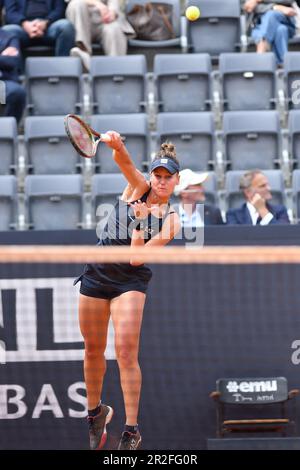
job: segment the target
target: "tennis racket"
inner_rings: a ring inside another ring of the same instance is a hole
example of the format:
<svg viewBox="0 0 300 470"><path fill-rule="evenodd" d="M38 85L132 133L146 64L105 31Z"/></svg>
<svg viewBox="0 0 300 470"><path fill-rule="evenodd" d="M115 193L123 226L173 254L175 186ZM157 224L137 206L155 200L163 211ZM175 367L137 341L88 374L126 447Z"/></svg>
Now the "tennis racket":
<svg viewBox="0 0 300 470"><path fill-rule="evenodd" d="M105 135L105 141L107 142L110 136L106 134L101 134L92 129L89 125L76 115L72 114L68 114L64 119L65 129L68 136L72 144L78 153L82 156L86 158L93 158L96 154L98 145L100 141L101 137Z"/></svg>

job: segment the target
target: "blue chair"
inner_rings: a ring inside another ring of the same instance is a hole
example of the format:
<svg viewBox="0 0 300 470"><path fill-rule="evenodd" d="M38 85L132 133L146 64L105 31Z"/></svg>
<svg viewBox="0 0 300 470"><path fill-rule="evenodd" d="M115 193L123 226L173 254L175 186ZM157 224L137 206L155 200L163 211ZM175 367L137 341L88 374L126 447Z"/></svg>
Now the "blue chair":
<svg viewBox="0 0 300 470"><path fill-rule="evenodd" d="M122 173L117 174L115 173L105 174L96 174L92 176L92 198L93 208L96 209L99 204L110 204L115 205L118 199L122 194L124 190L127 185L127 181Z"/></svg>
<svg viewBox="0 0 300 470"><path fill-rule="evenodd" d="M77 154L66 135L63 116L45 116L41 117L33 116L25 118L24 135L27 152L29 169L30 167L33 174L71 174L77 172L79 164Z"/></svg>
<svg viewBox="0 0 300 470"><path fill-rule="evenodd" d="M215 145L214 134L214 125L212 113L206 112L192 113L159 113L157 119L157 136L159 145L165 141L170 141L175 144L177 153L179 157L182 168L189 168L195 171L206 171L214 166Z"/></svg>
<svg viewBox="0 0 300 470"><path fill-rule="evenodd" d="M292 187L293 207L294 217L297 223L299 223L300 221L300 170L298 169L293 171L292 178Z"/></svg>
<svg viewBox="0 0 300 470"><path fill-rule="evenodd" d="M30 227L36 230L63 230L80 228L82 224L82 206L83 184L82 175L30 175L25 178L25 199L27 211L27 221Z"/></svg>
<svg viewBox="0 0 300 470"><path fill-rule="evenodd" d="M289 52L285 54L284 61L284 65L283 72L285 80L286 93L289 109L300 109L300 52Z"/></svg>
<svg viewBox="0 0 300 470"><path fill-rule="evenodd" d="M199 19L192 22L188 21L188 38L192 51L198 53L205 52L215 57L224 52L235 52L240 46L241 27L240 10L240 0L188 0L187 6L193 5L199 7L201 11L201 15Z"/></svg>
<svg viewBox="0 0 300 470"><path fill-rule="evenodd" d="M293 166L296 168L300 168L300 110L292 110L289 112L288 123L288 130L290 138L290 152L292 160Z"/></svg>
<svg viewBox="0 0 300 470"><path fill-rule="evenodd" d="M138 114L99 115L93 115L91 118L91 124L93 128L102 132L113 129L117 131L121 134L125 141L126 146L137 168L141 171L147 168L148 160L148 146L149 144L147 115L139 112ZM120 172L119 168L112 158L112 150L103 144L100 144L95 159L96 169L103 173L113 173Z"/></svg>
<svg viewBox="0 0 300 470"><path fill-rule="evenodd" d="M133 55L129 56L110 57L108 56L92 57L91 64L91 81L94 111L97 114L110 114L133 113L143 112L146 104L146 75L147 71L145 55Z"/></svg>
<svg viewBox="0 0 300 470"><path fill-rule="evenodd" d="M17 180L15 176L11 175L1 175L0 178L0 231L7 231L11 229L16 227L17 219Z"/></svg>
<svg viewBox="0 0 300 470"><path fill-rule="evenodd" d="M82 93L82 85L81 81L82 71L82 66L79 58L71 57L31 57L26 59L25 73L28 101L28 113L34 115L65 115L69 113L77 113L81 111Z"/></svg>
<svg viewBox="0 0 300 470"><path fill-rule="evenodd" d="M225 53L220 55L219 60L219 69L222 86L224 109L228 111L249 110L267 110L274 109L276 102L276 61L273 53L260 54L254 53Z"/></svg>
<svg viewBox="0 0 300 470"><path fill-rule="evenodd" d="M0 122L0 175L9 174L14 171L17 164L17 145L18 141L17 130L17 124L15 118L11 117L1 117Z"/></svg>
<svg viewBox="0 0 300 470"><path fill-rule="evenodd" d="M211 107L211 57L207 54L157 54L154 60L154 73L159 109L162 112L175 112L208 111Z"/></svg>
<svg viewBox="0 0 300 470"><path fill-rule="evenodd" d="M282 150L281 136L279 118L277 111L235 111L231 112L225 112L223 116L223 131L225 147L225 157L232 170L246 170L255 168L266 169L274 169L278 165Z"/></svg>

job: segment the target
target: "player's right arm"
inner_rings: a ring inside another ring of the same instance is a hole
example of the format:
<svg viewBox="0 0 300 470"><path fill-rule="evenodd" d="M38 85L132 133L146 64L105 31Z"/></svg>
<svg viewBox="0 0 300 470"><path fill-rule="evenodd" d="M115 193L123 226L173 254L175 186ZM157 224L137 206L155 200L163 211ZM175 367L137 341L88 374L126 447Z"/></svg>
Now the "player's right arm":
<svg viewBox="0 0 300 470"><path fill-rule="evenodd" d="M110 131L101 137L101 141L105 142L109 147L113 149L113 157L115 161L131 187L133 192L142 194L149 189L149 184L146 179L141 172L137 170L126 147L123 142L119 133L112 131ZM109 140L104 136L109 135Z"/></svg>

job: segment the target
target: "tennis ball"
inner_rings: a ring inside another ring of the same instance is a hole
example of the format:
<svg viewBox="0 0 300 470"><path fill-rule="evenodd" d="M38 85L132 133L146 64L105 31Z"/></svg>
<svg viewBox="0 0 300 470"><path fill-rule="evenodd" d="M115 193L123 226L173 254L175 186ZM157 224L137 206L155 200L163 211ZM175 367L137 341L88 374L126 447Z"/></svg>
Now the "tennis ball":
<svg viewBox="0 0 300 470"><path fill-rule="evenodd" d="M197 20L200 16L201 13L199 8L196 6L190 6L186 9L185 14L187 19L191 21L193 21Z"/></svg>

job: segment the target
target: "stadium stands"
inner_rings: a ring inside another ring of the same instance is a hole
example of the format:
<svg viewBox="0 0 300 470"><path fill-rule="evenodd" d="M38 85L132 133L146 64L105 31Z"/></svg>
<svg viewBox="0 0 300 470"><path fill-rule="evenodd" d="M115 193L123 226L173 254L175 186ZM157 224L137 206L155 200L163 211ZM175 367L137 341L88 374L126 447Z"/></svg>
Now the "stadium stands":
<svg viewBox="0 0 300 470"><path fill-rule="evenodd" d="M137 113L145 110L146 92L146 60L144 55L134 55L132 56L110 57L106 56L100 57L92 57L91 64L91 79L93 107L95 113L102 114Z"/></svg>
<svg viewBox="0 0 300 470"><path fill-rule="evenodd" d="M106 204L115 204L116 201L122 193L125 188L127 183L125 177L121 174L110 174L108 173L104 175L102 174L97 174L93 175L92 180L92 198L95 209L99 204L105 203Z"/></svg>
<svg viewBox="0 0 300 470"><path fill-rule="evenodd" d="M16 227L17 219L17 180L15 176L11 175L0 175L0 211L1 215L0 220L0 231L6 231Z"/></svg>
<svg viewBox="0 0 300 470"><path fill-rule="evenodd" d="M290 139L290 151L291 159L293 167L300 168L300 110L291 110L289 114L288 127Z"/></svg>
<svg viewBox="0 0 300 470"><path fill-rule="evenodd" d="M81 96L82 92L81 85L82 66L79 58L71 57L31 57L26 60L26 82L28 101L28 110L30 114L35 115L65 115L64 114L80 112L81 108ZM49 100L49 96L54 98Z"/></svg>
<svg viewBox="0 0 300 470"><path fill-rule="evenodd" d="M154 63L154 73L159 111L165 112L202 111L208 111L211 107L211 97L212 93L211 86L211 60L209 54L160 54L155 56ZM180 95L180 100L177 99Z"/></svg>
<svg viewBox="0 0 300 470"><path fill-rule="evenodd" d="M25 180L25 197L27 208L26 220L30 228L38 230L49 230L58 229L62 230L69 229L76 229L80 227L82 223L82 206L83 184L81 175L28 175Z"/></svg>
<svg viewBox="0 0 300 470"><path fill-rule="evenodd" d="M69 57L27 57L24 80L27 90L27 113L18 129L15 121L11 118L0 117L0 175L16 174L15 184L11 186L17 211L5 226L9 228L23 210L19 202L25 196L25 205L36 198L29 191L29 176L72 176L81 178L81 195L88 213L92 213L96 198L94 177L99 176L99 184L105 185L102 175L120 177L119 169L112 159L108 148L101 143L96 158L90 161L79 158L68 141L63 127L63 115L70 113L80 113L97 131L116 129L124 136L127 147L140 171L147 171L150 159L162 141L169 140L175 143L182 167L188 167L196 171L211 171L212 176L205 184L211 187L205 191L211 201L226 205L230 171L242 171L252 168L281 171L282 182L281 195L292 193L295 197L286 202L294 213L295 221L299 219L295 196L299 179L295 169L299 170L300 152L299 144L300 126L298 90L300 86L300 52L289 52L285 57L283 69L277 69L273 53L262 54L237 52L244 41L245 33L239 0L186 0L185 5L200 5L201 19L194 22L188 22L180 9L178 0L168 0L174 7L172 14L177 38L160 43L132 39L128 42L131 55L119 57L92 56L90 75L82 74L80 59ZM78 227L84 219L83 212L74 223L66 220L66 224ZM32 214L27 210L26 219L35 229L40 225L32 221ZM188 38L190 47L188 54L181 53ZM153 71L148 59L148 53L154 55ZM126 7L128 11L137 0L130 0ZM142 48L146 51L146 55L132 53ZM118 183L109 176L110 186ZM62 220L56 220L60 228Z"/></svg>
<svg viewBox="0 0 300 470"><path fill-rule="evenodd" d="M214 57L223 52L234 52L240 48L241 34L240 0L228 0L224 1L216 0L188 0L187 5L194 5L200 8L201 12L201 17L199 21L192 22L188 22L188 34L189 46L193 52L209 53Z"/></svg>
<svg viewBox="0 0 300 470"><path fill-rule="evenodd" d="M116 130L121 134L124 139L126 146L130 153L138 169L141 171L147 167L148 159L148 127L146 114L138 113L138 114L98 115L93 115L91 118L91 123L92 127L101 131ZM95 162L96 169L103 173L112 173L119 172L119 168L115 163L111 156L111 151L105 144L99 144Z"/></svg>
<svg viewBox="0 0 300 470"><path fill-rule="evenodd" d="M214 205L218 205L219 201L217 188L218 186L217 177L215 173L216 172L208 172L208 176L204 183L203 184L205 191L206 200L208 204Z"/></svg>
<svg viewBox="0 0 300 470"><path fill-rule="evenodd" d="M77 153L71 145L65 131L64 124L64 120L63 116L34 116L25 118L24 134L27 153L27 163L33 174L72 174L77 172L79 165Z"/></svg>
<svg viewBox="0 0 300 470"><path fill-rule="evenodd" d="M292 180L292 189L293 203L293 207L295 218L295 222L298 223L300 222L300 170L295 170L293 171Z"/></svg>
<svg viewBox="0 0 300 470"><path fill-rule="evenodd" d="M212 113L207 112L201 113L159 113L157 119L157 134L158 140L157 149L163 141L170 140L176 145L176 150L183 168L189 168L195 171L207 170L214 167L214 123Z"/></svg>
<svg viewBox="0 0 300 470"><path fill-rule="evenodd" d="M254 53L226 53L220 55L219 64L219 68L222 86L222 90L224 109L229 111L248 110L265 110L274 109L276 102L276 74L275 76L276 66L275 57L273 53L260 54Z"/></svg>
<svg viewBox="0 0 300 470"><path fill-rule="evenodd" d="M17 126L15 118L11 117L0 117L0 156L1 154L0 163L0 174L2 175L11 173L11 171L15 169L15 167L17 160Z"/></svg>
<svg viewBox="0 0 300 470"><path fill-rule="evenodd" d="M288 100L289 108L294 109L300 109L300 98L299 94L300 82L300 56L299 52L290 52L285 55L284 62L284 75L286 86L286 95Z"/></svg>
<svg viewBox="0 0 300 470"><path fill-rule="evenodd" d="M281 138L280 131L279 116L276 111L262 111L258 112L252 111L235 111L224 113L224 120L223 129L224 135L226 160L230 165L232 170L245 170L255 168L259 168L263 170L275 168L276 164L278 164L281 152Z"/></svg>

